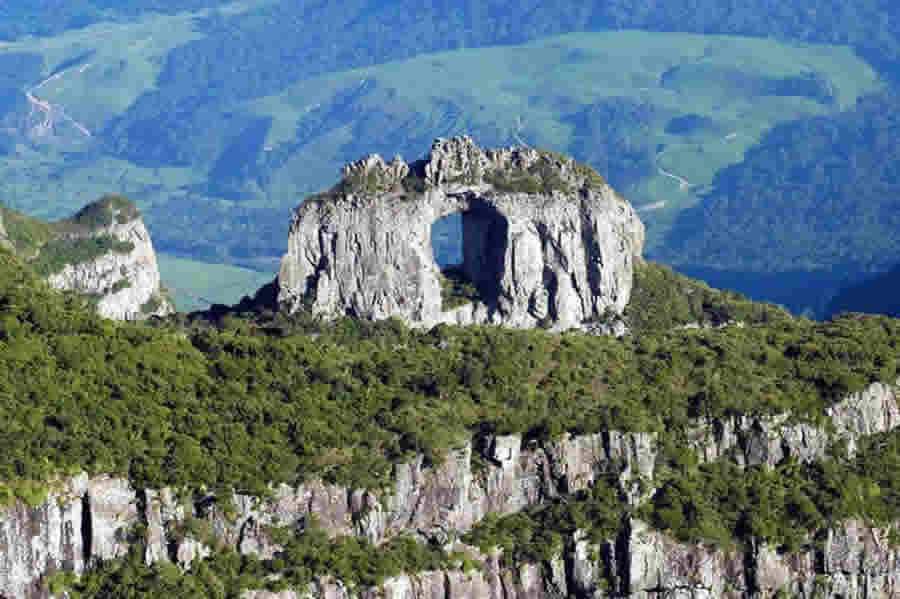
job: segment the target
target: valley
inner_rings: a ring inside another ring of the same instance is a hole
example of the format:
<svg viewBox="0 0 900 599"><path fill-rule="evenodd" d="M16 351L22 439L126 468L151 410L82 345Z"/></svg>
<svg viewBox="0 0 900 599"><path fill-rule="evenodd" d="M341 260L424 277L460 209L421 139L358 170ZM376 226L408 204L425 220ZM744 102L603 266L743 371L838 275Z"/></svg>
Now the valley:
<svg viewBox="0 0 900 599"><path fill-rule="evenodd" d="M600 169L642 212L648 222L651 252L681 210L697 203L721 169L737 163L773 126L799 118L835 114L883 86L877 74L846 47L783 43L742 37L632 31L566 34L515 46L477 48L423 55L408 60L330 74L286 84L279 93L247 98L186 89L170 115L151 120L134 120L157 93L154 82L167 79L165 64L176 48L204 38L203 13L148 16L129 23L96 25L48 38L29 38L6 45L2 52L40 57L41 73L21 87L30 106L4 116L7 152L0 157L0 192L9 206L46 218L59 217L113 189L136 200L147 215L161 251L183 259L240 266L273 273L291 211L306 195L323 189L342 165L370 151L411 156L421 154L434 136L467 133L489 145L529 145L568 152ZM252 9L249 3L229 7L233 13ZM169 130L166 119L176 115L180 122Z"/></svg>

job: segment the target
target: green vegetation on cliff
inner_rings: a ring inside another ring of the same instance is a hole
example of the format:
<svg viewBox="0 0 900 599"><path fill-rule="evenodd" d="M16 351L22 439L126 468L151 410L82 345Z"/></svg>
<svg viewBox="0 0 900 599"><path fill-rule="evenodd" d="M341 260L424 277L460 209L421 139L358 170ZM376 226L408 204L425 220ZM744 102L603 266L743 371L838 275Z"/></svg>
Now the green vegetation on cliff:
<svg viewBox="0 0 900 599"><path fill-rule="evenodd" d="M39 255L31 264L35 271L42 276L48 276L59 272L69 265L75 265L89 262L109 253L127 254L135 248L131 242L123 242L109 235L102 235L94 237L53 240L41 247Z"/></svg>
<svg viewBox="0 0 900 599"><path fill-rule="evenodd" d="M507 516L489 515L469 533L463 537L463 541L486 553L496 549L503 550L503 559L510 564L526 562L545 562L559 555L565 541L578 531L583 531L593 543L599 544L613 538L622 527L627 511L627 502L617 489L614 482L601 479L592 488L557 501Z"/></svg>
<svg viewBox="0 0 900 599"><path fill-rule="evenodd" d="M784 319L769 324L643 334L625 341L579 334L552 335L541 331L440 327L430 332L412 331L395 322L373 324L348 320L325 326L276 319L253 322L225 316L219 328L165 326L159 329L104 321L92 315L79 299L54 293L15 257L5 252L0 257L0 478L9 485L44 480L80 469L124 475L143 487L233 488L265 495L269 484L317 476L355 486L380 487L390 478L391 464L421 452L434 461L479 430L523 433L532 439L612 429L670 432L684 429L692 416L793 411L800 417L818 418L827 405L875 381L896 381L900 356L900 322L884 318L848 318L824 324Z"/></svg>
<svg viewBox="0 0 900 599"><path fill-rule="evenodd" d="M667 480L662 481L649 504L638 512L656 527L685 542L710 542L722 545L734 545L755 538L786 551L794 551L813 542L817 533L851 518L861 519L875 526L891 527L900 522L900 482L896 475L900 466L900 431L865 438L855 457L847 457L846 447L838 447L829 458L805 465L789 461L772 469L757 467L744 470L728 461L699 466L691 459L679 454L677 461L670 462L671 472Z"/></svg>
<svg viewBox="0 0 900 599"><path fill-rule="evenodd" d="M73 226L80 226L92 230L101 229L117 224L124 224L142 217L141 213L133 202L123 196L117 195L105 195L98 200L89 204L77 212L73 217L61 222Z"/></svg>
<svg viewBox="0 0 900 599"><path fill-rule="evenodd" d="M458 267L448 267L442 270L440 280L441 286L442 306L445 311L465 305L480 300L480 295L476 287L462 269Z"/></svg>
<svg viewBox="0 0 900 599"><path fill-rule="evenodd" d="M51 224L9 209L0 204L0 216L6 232L6 239L11 245L16 254L27 260L36 256L40 248L55 235Z"/></svg>
<svg viewBox="0 0 900 599"><path fill-rule="evenodd" d="M352 588L367 588L381 584L385 579L402 574L464 567L467 561L460 555L449 555L440 549L419 543L408 537L399 537L378 547L363 539L347 537L330 540L323 530L312 527L297 535L283 530L274 531L276 540L283 546L274 559L264 561L252 556L242 556L231 550L216 550L209 559L198 560L188 573L165 561L148 567L139 546L135 546L125 559L107 562L88 572L79 579L70 575L56 576L48 582L49 589L57 591L67 590L73 599L95 599L133 597L157 597L172 596L181 599L238 598L242 591L266 589L277 591L289 588L304 589L316 579L327 577L339 580Z"/></svg>
<svg viewBox="0 0 900 599"><path fill-rule="evenodd" d="M28 216L0 205L0 222L5 230L7 239L16 255L25 261L40 275L45 277L61 271L68 265L79 264L93 260L108 253L130 253L134 248L133 243L120 241L111 235L99 231L115 224L124 224L141 217L139 210L129 199L117 195L107 195L83 208L70 218L53 222L45 222Z"/></svg>
<svg viewBox="0 0 900 599"><path fill-rule="evenodd" d="M682 275L661 264L650 262L637 262L634 273L634 284L630 301L626 309L625 316L633 332L638 335L653 332L664 332L680 326L720 327L731 324L766 324L789 319L790 315L785 310L772 305L751 301L737 293L712 288L702 282Z"/></svg>

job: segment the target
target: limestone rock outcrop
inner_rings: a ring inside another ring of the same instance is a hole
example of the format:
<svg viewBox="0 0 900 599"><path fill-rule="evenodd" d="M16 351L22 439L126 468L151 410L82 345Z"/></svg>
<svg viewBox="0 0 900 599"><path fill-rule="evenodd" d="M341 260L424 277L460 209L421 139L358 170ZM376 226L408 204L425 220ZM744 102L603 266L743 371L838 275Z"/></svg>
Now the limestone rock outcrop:
<svg viewBox="0 0 900 599"><path fill-rule="evenodd" d="M104 217L94 218L95 224L89 227L73 227L73 232L64 234L71 239L111 239L116 244L101 255L70 263L48 277L49 284L57 289L72 291L96 298L98 311L101 316L118 320L136 320L165 315L173 311L173 306L163 295L156 256L149 233L140 215L132 205L108 198L84 208L80 214L89 211L92 215L106 213Z"/></svg>
<svg viewBox="0 0 900 599"><path fill-rule="evenodd" d="M375 320L398 316L412 326L428 327L441 323L469 324L490 323L519 328L542 326L559 330L601 328L624 309L631 294L633 265L643 252L644 228L633 208L592 170L568 158L527 148L483 150L466 137L436 141L427 160L408 165L398 158L389 163L375 155L345 167L343 181L331 192L306 200L295 212L279 276L279 302L288 312L306 308L327 319L346 315ZM447 299L445 277L432 255L431 227L439 219L459 212L462 216L463 261L457 269L477 294L460 305Z"/></svg>
<svg viewBox="0 0 900 599"><path fill-rule="evenodd" d="M825 456L830 443L836 439L846 442L848 451L851 455L856 451L857 441L866 436L890 431L900 426L900 378L893 385L876 382L859 392L854 393L827 409L825 416L830 423L830 427L816 426L807 422L795 422L790 414L756 417L746 415L723 419L704 420L691 432L689 442L702 462L711 462L722 459L729 459L741 466L776 465L790 457L802 462L810 462Z"/></svg>
<svg viewBox="0 0 900 599"><path fill-rule="evenodd" d="M3 212L4 211L0 210L0 248L5 249L14 249L13 245L10 240L5 226Z"/></svg>

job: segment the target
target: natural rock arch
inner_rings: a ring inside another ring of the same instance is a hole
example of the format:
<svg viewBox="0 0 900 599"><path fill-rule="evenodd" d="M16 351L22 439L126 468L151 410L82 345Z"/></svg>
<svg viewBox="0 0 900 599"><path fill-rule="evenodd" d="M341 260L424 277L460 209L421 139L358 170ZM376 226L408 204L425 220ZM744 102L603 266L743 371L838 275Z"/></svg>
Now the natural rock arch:
<svg viewBox="0 0 900 599"><path fill-rule="evenodd" d="M436 141L428 159L410 166L398 158L388 164L376 155L345 167L343 181L329 193L307 200L296 210L279 276L279 303L289 312L305 307L326 319L346 315L375 320L397 316L412 325L429 327L441 323L490 323L522 328L544 326L556 329L589 328L611 314L621 314L630 297L633 264L643 250L644 228L633 209L593 171L563 156L525 148L482 151L468 137ZM480 299L448 309L442 297L442 274L432 255L431 228L435 220L462 212L465 242L462 270L478 290Z"/></svg>
<svg viewBox="0 0 900 599"><path fill-rule="evenodd" d="M500 283L503 275L504 259L507 249L509 223L503 215L498 213L492 206L482 203L476 198L470 202L463 202L464 208L436 220L430 228L433 233L435 223L453 216L460 216L461 253L457 264L442 265L434 255L436 265L443 276L442 285L442 311L446 312L455 303L466 303L466 299L474 299L485 304L490 312L497 309L502 291Z"/></svg>

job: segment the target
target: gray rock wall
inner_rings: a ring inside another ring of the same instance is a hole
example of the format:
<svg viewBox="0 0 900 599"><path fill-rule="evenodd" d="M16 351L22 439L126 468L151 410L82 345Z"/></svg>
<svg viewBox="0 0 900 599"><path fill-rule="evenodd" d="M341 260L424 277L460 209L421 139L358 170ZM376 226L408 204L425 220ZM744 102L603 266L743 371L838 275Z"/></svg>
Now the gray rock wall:
<svg viewBox="0 0 900 599"><path fill-rule="evenodd" d="M367 182L367 188L304 201L295 214L279 276L280 302L289 312L306 307L326 319L349 315L372 320L399 317L411 325L428 327L441 323L491 323L522 328L546 326L558 329L591 328L595 322L623 311L631 294L633 262L641 255L645 231L633 208L607 185L589 181L573 161L526 148L484 151L467 138L437 141L424 167L426 190L421 193L407 193L400 187L411 168L398 159L388 165L379 157L371 157L345 168L345 182ZM431 227L440 218L459 212L463 214L464 258L462 269L479 290L480 300L458 307L444 306L441 295L441 272L432 256ZM561 188L542 192L504 191L489 182L495 177L524 172L538 164L553 173Z"/></svg>
<svg viewBox="0 0 900 599"><path fill-rule="evenodd" d="M900 426L900 413L898 391L900 383L900 379L893 384L874 383L862 391L851 395L829 408L825 415L829 426L817 426L803 422L794 422L789 414L766 417L743 416L700 423L690 434L690 443L702 461L709 462L727 458L742 466L768 465L772 467L790 456L802 462L810 462L825 456L829 443L839 439L845 441L851 454L856 451L857 442L863 437L892 430Z"/></svg>
<svg viewBox="0 0 900 599"><path fill-rule="evenodd" d="M244 599L476 599L536 599L628 597L634 599L686 599L795 597L806 599L863 599L896 597L900 591L900 552L888 544L886 531L869 527L857 522L848 522L832 530L823 548L785 557L764 546L746 551L721 551L698 545L680 544L634 519L627 524L619 538L593 547L579 532L568 540L561 554L547 563L510 565L504 563L500 555L481 556L479 569L468 572L427 572L412 576L401 576L388 580L378 589L350 589L334 580L318 580L304 593L289 591L281 593L251 592L244 594Z"/></svg>
<svg viewBox="0 0 900 599"><path fill-rule="evenodd" d="M149 233L142 220L138 218L124 223L115 222L109 226L92 232L92 236L109 235L119 241L132 244L133 249L127 253L109 252L91 261L68 265L61 271L48 277L49 284L57 289L73 291L98 298L97 309L101 316L118 320L136 320L170 313L173 309L170 303L162 297L160 276L156 256ZM153 299L159 304L152 309L146 308Z"/></svg>

